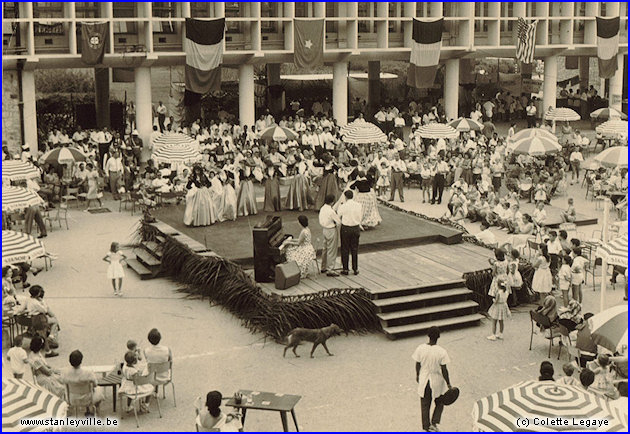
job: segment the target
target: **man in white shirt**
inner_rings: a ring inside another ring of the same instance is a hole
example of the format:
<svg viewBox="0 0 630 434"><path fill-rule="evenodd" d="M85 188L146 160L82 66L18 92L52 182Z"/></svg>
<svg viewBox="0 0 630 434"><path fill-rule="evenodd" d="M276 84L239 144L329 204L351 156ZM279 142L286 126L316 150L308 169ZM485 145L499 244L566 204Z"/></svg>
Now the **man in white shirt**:
<svg viewBox="0 0 630 434"><path fill-rule="evenodd" d="M110 190L115 200L119 200L119 196L117 188L118 179L119 180L123 174L124 168L122 161L122 159L117 151L115 151L110 158L108 158L104 168L105 176L109 178L109 182Z"/></svg>
<svg viewBox="0 0 630 434"><path fill-rule="evenodd" d="M392 155L394 155L393 161L391 163L391 189L390 202L394 200L395 196L395 192L398 191L399 197L401 202L404 202L403 185L404 177L407 171L407 168L405 162L401 160L398 151Z"/></svg>
<svg viewBox="0 0 630 434"><path fill-rule="evenodd" d="M429 342L418 346L411 358L416 362L415 368L416 378L418 385L418 393L421 399L422 427L424 431L438 431L437 425L440 423L444 405L442 401L442 397L451 387L447 364L451 362L445 349L437 345L437 341L440 336L440 329L434 326L429 329L428 334ZM435 406L432 417L430 417L430 411L432 400L435 404Z"/></svg>
<svg viewBox="0 0 630 434"><path fill-rule="evenodd" d="M385 131L385 125L387 117L387 115L384 107L380 107L382 108L374 115L375 120L377 121L377 125L384 131Z"/></svg>
<svg viewBox="0 0 630 434"><path fill-rule="evenodd" d="M446 176L450 170L449 166L443 159L441 155L440 155L434 167L435 173L433 180L431 205L436 203L441 204L442 197L444 189Z"/></svg>
<svg viewBox="0 0 630 434"><path fill-rule="evenodd" d="M161 100L158 105L158 106L156 110L158 117L158 123L160 131L161 132L163 133L165 129L165 122L167 113L167 109Z"/></svg>
<svg viewBox="0 0 630 434"><path fill-rule="evenodd" d="M534 104L534 101L530 101L526 109L527 128L532 128L535 126L537 109Z"/></svg>
<svg viewBox="0 0 630 434"><path fill-rule="evenodd" d="M338 247L337 226L341 221L339 217L332 207L335 200L334 194L325 196L325 203L319 211L319 222L323 231L324 241L324 245L322 249L321 264L321 272L333 277L339 275L334 271L336 260Z"/></svg>
<svg viewBox="0 0 630 434"><path fill-rule="evenodd" d="M345 275L349 275L349 255L351 252L353 270L355 275L359 275L358 266L358 251L360 232L362 229L361 223L362 217L362 205L352 199L354 195L350 189L344 192L346 202L340 205L337 213L341 221L341 229L340 233L341 243L341 250L342 270L341 274Z"/></svg>
<svg viewBox="0 0 630 434"><path fill-rule="evenodd" d="M571 185L573 185L575 180L579 181L579 174L581 162L585 161L582 154L580 151L579 147L576 146L571 153L569 158L572 172Z"/></svg>

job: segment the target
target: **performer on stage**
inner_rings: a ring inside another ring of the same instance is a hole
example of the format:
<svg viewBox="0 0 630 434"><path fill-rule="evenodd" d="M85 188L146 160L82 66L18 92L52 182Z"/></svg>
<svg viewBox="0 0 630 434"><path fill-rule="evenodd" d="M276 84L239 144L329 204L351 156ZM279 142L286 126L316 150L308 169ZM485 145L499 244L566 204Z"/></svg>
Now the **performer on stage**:
<svg viewBox="0 0 630 434"><path fill-rule="evenodd" d="M255 215L258 211L252 178L254 177L252 170L257 166L251 157L251 151L245 151L246 158L240 161L240 165L241 167L239 172L240 186L237 199L237 215L242 216Z"/></svg>
<svg viewBox="0 0 630 434"><path fill-rule="evenodd" d="M306 176L307 168L306 164L299 155L295 155L296 166L296 170L293 176L288 192L286 200L285 209L302 211L308 209L309 201L309 184Z"/></svg>
<svg viewBox="0 0 630 434"><path fill-rule="evenodd" d="M195 165L186 187L189 190L186 197L186 205L183 223L188 226L205 226L213 224L216 220L216 215L211 195L208 189L210 182L205 175L201 166Z"/></svg>
<svg viewBox="0 0 630 434"><path fill-rule="evenodd" d="M287 248L285 253L287 261L295 261L300 269L300 274L302 279L308 277L310 264L316 259L316 253L312 244L312 237L310 229L308 227L308 218L304 215L299 215L298 220L303 229L302 230L297 240L291 239L287 239L280 248Z"/></svg>
<svg viewBox="0 0 630 434"><path fill-rule="evenodd" d="M220 175L215 173L214 171L210 171L210 181L211 185L210 192L213 202L217 221L222 222L225 220L224 215L224 206L223 199L224 189L223 184L220 178Z"/></svg>
<svg viewBox="0 0 630 434"><path fill-rule="evenodd" d="M362 206L362 214L361 225L365 228L372 228L377 226L382 220L378 210L376 196L373 188L375 183L374 179L371 175L367 175L362 171L358 171L356 180L348 187L356 192L355 199Z"/></svg>
<svg viewBox="0 0 630 434"><path fill-rule="evenodd" d="M352 262L353 270L355 275L359 275L358 264L358 251L360 232L363 229L361 225L362 215L362 208L360 204L352 199L354 195L351 190L347 190L344 194L346 198L346 202L341 204L337 212L341 220L341 232L340 230L341 246L342 274L349 275L349 255L352 254Z"/></svg>
<svg viewBox="0 0 630 434"><path fill-rule="evenodd" d="M235 221L237 217L237 198L235 190L233 185L234 181L234 173L231 171L227 171L226 174L227 179L223 188L222 203L223 212L223 216L225 220L231 220Z"/></svg>
<svg viewBox="0 0 630 434"><path fill-rule="evenodd" d="M320 209L325 202L325 197L329 194L333 195L336 200L339 196L339 190L337 177L337 173L339 169L332 156L328 153L324 153L320 162L315 164L317 166L323 167L323 175L316 199L315 204L316 209Z"/></svg>
<svg viewBox="0 0 630 434"><path fill-rule="evenodd" d="M273 165L269 165L267 168L267 175L265 181L264 208L263 206L264 211L269 212L273 212L282 210L281 204L279 184L277 177L277 172Z"/></svg>

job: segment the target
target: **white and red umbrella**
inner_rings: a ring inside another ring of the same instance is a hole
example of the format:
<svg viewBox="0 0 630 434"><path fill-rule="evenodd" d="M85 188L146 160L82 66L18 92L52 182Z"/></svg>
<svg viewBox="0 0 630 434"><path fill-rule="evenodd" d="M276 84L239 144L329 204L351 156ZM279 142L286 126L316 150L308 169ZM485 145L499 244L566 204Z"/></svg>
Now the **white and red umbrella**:
<svg viewBox="0 0 630 434"><path fill-rule="evenodd" d="M627 115L613 108L602 108L594 111L590 114L590 118L596 121L598 120L603 121L613 119L618 119L627 120Z"/></svg>
<svg viewBox="0 0 630 434"><path fill-rule="evenodd" d="M190 145L182 144L170 144L168 145L160 146L159 148L154 150L151 158L157 163L194 163L201 159L201 153Z"/></svg>
<svg viewBox="0 0 630 434"><path fill-rule="evenodd" d="M260 139L277 141L282 142L289 140L293 140L297 138L297 133L290 129L285 127L281 127L276 124L274 124L261 131L260 136L259 134Z"/></svg>
<svg viewBox="0 0 630 434"><path fill-rule="evenodd" d="M13 186L8 186L2 188L2 212L11 212L21 210L32 206L44 204L44 200L35 192L25 188Z"/></svg>
<svg viewBox="0 0 630 434"><path fill-rule="evenodd" d="M341 128L341 134L345 143L354 144L360 144L383 143L387 141L387 137L377 125L367 122L362 119L359 119Z"/></svg>
<svg viewBox="0 0 630 434"><path fill-rule="evenodd" d="M581 119L581 117L578 113L571 109L564 107L559 108L553 108L545 114L545 119L550 120L559 121L557 122L566 121L576 121Z"/></svg>
<svg viewBox="0 0 630 434"><path fill-rule="evenodd" d="M23 262L28 262L40 257L46 253L45 248L42 242L30 235L21 232L2 230L2 266Z"/></svg>
<svg viewBox="0 0 630 434"><path fill-rule="evenodd" d="M595 343L613 352L622 350L622 345L627 345L628 341L627 335L628 323L628 307L626 303L605 310L593 316L590 320L592 323L592 336Z"/></svg>
<svg viewBox="0 0 630 434"><path fill-rule="evenodd" d="M11 181L17 181L36 178L41 176L40 170L31 163L27 161L15 160L7 160L2 162L2 179L8 179Z"/></svg>
<svg viewBox="0 0 630 434"><path fill-rule="evenodd" d="M628 167L628 146L615 146L606 149L597 155L594 160L601 165L607 167Z"/></svg>
<svg viewBox="0 0 630 434"><path fill-rule="evenodd" d="M189 145L194 147L195 141L192 137L186 135L181 133L164 133L157 138L152 142L154 149L167 145Z"/></svg>
<svg viewBox="0 0 630 434"><path fill-rule="evenodd" d="M620 138L628 136L628 122L617 119L612 119L607 121L596 127L596 132L605 138Z"/></svg>
<svg viewBox="0 0 630 434"><path fill-rule="evenodd" d="M539 156L556 153L561 151L562 147L558 144L557 140L552 140L545 137L534 137L532 138L525 138L508 144L508 150L515 154L525 154L533 156Z"/></svg>
<svg viewBox="0 0 630 434"><path fill-rule="evenodd" d="M469 118L463 118L463 117L452 121L448 123L448 125L460 132L475 131L480 131L484 128L483 124L479 122Z"/></svg>
<svg viewBox="0 0 630 434"><path fill-rule="evenodd" d="M10 378L2 381L2 432L23 432L27 431L42 432L51 430L51 426L39 425L22 425L21 421L28 419L59 419L64 420L67 415L68 404L62 399L58 397L41 387L32 384L24 380L18 379Z"/></svg>
<svg viewBox="0 0 630 434"><path fill-rule="evenodd" d="M459 134L457 130L449 125L437 123L432 123L425 125L421 126L417 131L417 133L420 137L425 138L435 139L444 138L444 139L457 138Z"/></svg>
<svg viewBox="0 0 630 434"><path fill-rule="evenodd" d="M558 142L557 138L554 134L547 130L542 128L528 128L520 131L516 133L509 139L512 143L526 138L546 138L553 141Z"/></svg>
<svg viewBox="0 0 630 434"><path fill-rule="evenodd" d="M78 162L87 160L87 156L83 152L76 148L72 147L58 147L47 152L40 157L39 162L42 164L51 164L56 166Z"/></svg>

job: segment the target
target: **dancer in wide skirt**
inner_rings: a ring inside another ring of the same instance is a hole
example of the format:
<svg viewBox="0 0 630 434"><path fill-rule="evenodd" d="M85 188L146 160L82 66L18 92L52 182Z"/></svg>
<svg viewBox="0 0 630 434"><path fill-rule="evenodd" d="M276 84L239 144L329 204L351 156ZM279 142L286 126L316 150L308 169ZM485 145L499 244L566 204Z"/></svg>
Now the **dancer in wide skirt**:
<svg viewBox="0 0 630 434"><path fill-rule="evenodd" d="M216 214L212 198L208 189L210 182L203 172L202 166L195 166L186 186L188 190L186 197L186 206L184 216L184 224L188 226L205 226L213 224L216 220Z"/></svg>
<svg viewBox="0 0 630 434"><path fill-rule="evenodd" d="M285 209L302 211L308 209L310 198L309 183L306 176L307 166L300 156L296 156L296 171L290 184L285 205Z"/></svg>
<svg viewBox="0 0 630 434"><path fill-rule="evenodd" d="M240 185L237 197L237 216L243 216L254 215L258 213L254 187L252 180L253 174L250 166L248 166L246 160L241 160L241 168L239 172Z"/></svg>
<svg viewBox="0 0 630 434"><path fill-rule="evenodd" d="M329 153L325 153L322 157L320 163L316 163L315 166L323 166L323 175L315 202L315 207L319 210L325 202L325 198L328 194L335 196L335 201L339 198L340 194L338 183L337 174L339 168L335 163L333 158Z"/></svg>
<svg viewBox="0 0 630 434"><path fill-rule="evenodd" d="M267 167L267 176L265 180L265 184L264 205L263 209L267 212L273 212L280 211L282 208L281 204L279 182L278 183L277 173L276 169L272 166Z"/></svg>

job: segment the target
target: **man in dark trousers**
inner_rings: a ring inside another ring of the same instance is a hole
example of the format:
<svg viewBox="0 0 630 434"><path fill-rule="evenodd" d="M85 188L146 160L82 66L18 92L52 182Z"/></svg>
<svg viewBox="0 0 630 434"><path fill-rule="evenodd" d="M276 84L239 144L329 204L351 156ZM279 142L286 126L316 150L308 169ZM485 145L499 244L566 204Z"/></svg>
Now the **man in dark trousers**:
<svg viewBox="0 0 630 434"><path fill-rule="evenodd" d="M345 275L349 275L349 254L352 253L352 262L353 270L355 275L359 275L358 266L358 251L360 232L363 229L361 225L362 213L362 205L353 200L353 193L350 189L343 193L347 201L339 206L337 213L341 221L340 240L341 238L341 250L342 270L341 274Z"/></svg>
<svg viewBox="0 0 630 434"><path fill-rule="evenodd" d="M394 155L394 159L391 163L392 179L391 185L391 189L390 202L394 200L395 196L395 192L398 191L399 197L401 202L404 202L403 186L404 180L407 170L405 162L401 160L398 151L392 155Z"/></svg>
<svg viewBox="0 0 630 434"><path fill-rule="evenodd" d="M435 175L434 173L431 204L435 204L436 202L440 205L444 189L446 176L450 170L449 166L443 159L442 155L438 153L438 158L434 168Z"/></svg>
<svg viewBox="0 0 630 434"><path fill-rule="evenodd" d="M448 370L446 365L451 362L445 349L437 345L437 341L440 336L440 329L434 326L429 329L428 334L429 342L424 344L419 345L412 356L412 359L416 362L415 369L418 386L418 393L421 399L422 427L424 431L439 431L437 426L440 422L444 406L442 400L443 395L451 388ZM432 400L435 404L434 412L430 418L430 411Z"/></svg>

